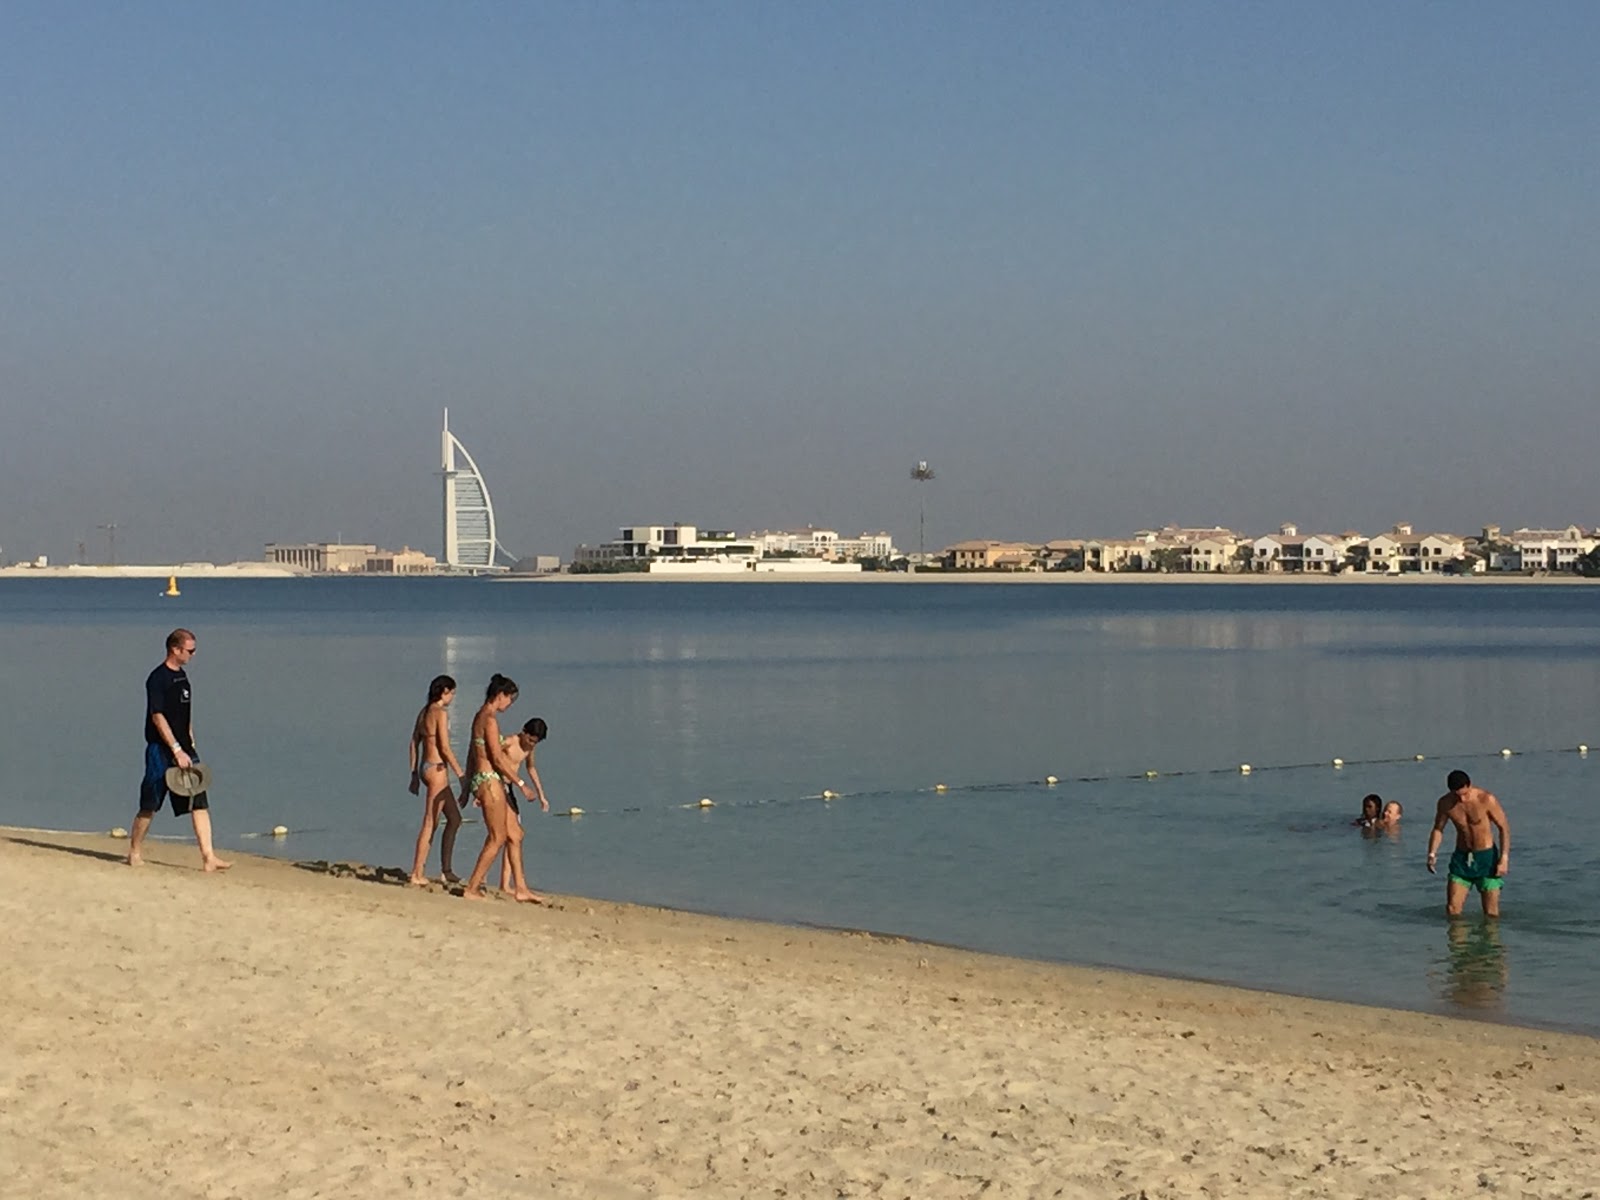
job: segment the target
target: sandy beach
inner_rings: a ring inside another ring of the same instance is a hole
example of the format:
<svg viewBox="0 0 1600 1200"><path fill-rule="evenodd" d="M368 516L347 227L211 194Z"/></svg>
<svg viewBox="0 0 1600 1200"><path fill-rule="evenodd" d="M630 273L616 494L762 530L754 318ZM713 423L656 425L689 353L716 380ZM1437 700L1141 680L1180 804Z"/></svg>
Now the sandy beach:
<svg viewBox="0 0 1600 1200"><path fill-rule="evenodd" d="M126 844L108 837L0 831L5 966L0 989L0 1194L19 1197L688 1196L1440 1197L1464 1194L1546 1198L1600 1196L1600 1042L1586 1038L979 955L862 934L808 931L557 896L545 907L467 903L443 891L398 887L389 871L241 857L226 876L201 875L192 844L157 842L142 870L119 865Z"/></svg>

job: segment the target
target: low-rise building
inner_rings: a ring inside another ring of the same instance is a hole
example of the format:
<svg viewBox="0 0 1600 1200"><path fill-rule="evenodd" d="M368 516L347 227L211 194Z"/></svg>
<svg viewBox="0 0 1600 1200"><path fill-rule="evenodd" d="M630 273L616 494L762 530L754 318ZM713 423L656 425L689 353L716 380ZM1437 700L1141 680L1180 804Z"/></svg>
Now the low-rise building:
<svg viewBox="0 0 1600 1200"><path fill-rule="evenodd" d="M1085 569L1098 572L1117 572L1154 570L1157 564L1154 556L1155 544L1147 536L1128 539L1092 539L1085 541L1083 550Z"/></svg>
<svg viewBox="0 0 1600 1200"><path fill-rule="evenodd" d="M1600 546L1600 538L1587 534L1580 526L1573 525L1560 529L1520 528L1502 536L1502 543L1509 543L1510 548L1491 555L1490 567L1501 570L1570 572L1575 570L1579 560Z"/></svg>
<svg viewBox="0 0 1600 1200"><path fill-rule="evenodd" d="M384 550L373 544L319 543L267 543L264 556L266 562L311 573L360 574L432 574L438 571L439 563L435 557L406 546L400 551Z"/></svg>
<svg viewBox="0 0 1600 1200"><path fill-rule="evenodd" d="M1233 570L1235 566L1238 541L1232 534L1226 536L1206 537L1184 543L1177 547L1182 555L1182 570L1189 572L1215 573Z"/></svg>
<svg viewBox="0 0 1600 1200"><path fill-rule="evenodd" d="M891 558L895 553L891 536L886 533L863 533L857 538L843 538L834 530L812 527L789 531L760 531L741 536L730 530L702 530L695 525L680 522L671 524L641 524L621 527L619 539L598 546L580 545L573 551L572 562L589 566L612 563L620 559L654 561L658 560L728 558L759 560L765 558L801 558L822 561L851 561L866 557Z"/></svg>
<svg viewBox="0 0 1600 1200"><path fill-rule="evenodd" d="M1397 574L1414 572L1423 573L1439 573L1449 564L1466 556L1466 539L1459 535L1443 533L1416 534L1410 524L1400 523L1387 533L1370 538L1366 544L1366 570L1370 573Z"/></svg>
<svg viewBox="0 0 1600 1200"><path fill-rule="evenodd" d="M379 551L376 544L314 543L287 544L283 543L267 543L265 549L265 560L276 565L290 566L313 573L365 573L368 559Z"/></svg>
<svg viewBox="0 0 1600 1200"><path fill-rule="evenodd" d="M771 557L783 556L815 558L832 561L847 561L865 558L889 559L895 555L892 537L886 532L871 533L865 532L854 538L842 537L834 530L808 527L800 530L751 532L747 537L759 546L763 555Z"/></svg>
<svg viewBox="0 0 1600 1200"><path fill-rule="evenodd" d="M975 539L954 544L947 549L944 556L953 570L1034 570L1037 556L1036 547L1025 543L982 539Z"/></svg>
<svg viewBox="0 0 1600 1200"><path fill-rule="evenodd" d="M1085 567L1085 542L1081 539L1056 539L1045 542L1039 549L1039 561L1044 570L1084 571Z"/></svg>
<svg viewBox="0 0 1600 1200"><path fill-rule="evenodd" d="M438 561L435 557L406 546L400 551L379 550L368 556L365 569L369 573L406 574L437 574Z"/></svg>

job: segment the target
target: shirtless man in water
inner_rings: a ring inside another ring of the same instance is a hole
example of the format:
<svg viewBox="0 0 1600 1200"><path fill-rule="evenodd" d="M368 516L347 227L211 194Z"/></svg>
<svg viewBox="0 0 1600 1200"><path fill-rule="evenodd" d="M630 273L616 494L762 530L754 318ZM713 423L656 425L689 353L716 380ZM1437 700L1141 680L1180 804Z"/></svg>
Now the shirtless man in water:
<svg viewBox="0 0 1600 1200"><path fill-rule="evenodd" d="M1436 873L1437 854L1447 823L1456 826L1456 846L1449 863L1447 881L1447 916L1460 916L1469 889L1477 888L1486 917L1498 917L1500 891L1509 863L1510 832L1508 820L1496 796L1473 785L1466 772L1454 769L1447 778L1448 792L1440 798L1428 845L1426 865L1429 873ZM1499 830L1499 847L1495 845L1494 831Z"/></svg>

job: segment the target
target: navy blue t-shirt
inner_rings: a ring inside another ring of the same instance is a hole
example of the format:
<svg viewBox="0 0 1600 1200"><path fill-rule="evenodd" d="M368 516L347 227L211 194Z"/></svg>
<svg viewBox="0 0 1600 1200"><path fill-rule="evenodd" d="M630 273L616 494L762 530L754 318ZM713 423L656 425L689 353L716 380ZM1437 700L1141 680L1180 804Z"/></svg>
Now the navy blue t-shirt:
<svg viewBox="0 0 1600 1200"><path fill-rule="evenodd" d="M163 662L153 669L146 681L147 709L145 724L145 737L148 744L165 745L166 740L155 726L152 715L159 713L164 716L173 735L186 753L193 755L194 750L191 733L191 691L186 672L181 668L173 670Z"/></svg>

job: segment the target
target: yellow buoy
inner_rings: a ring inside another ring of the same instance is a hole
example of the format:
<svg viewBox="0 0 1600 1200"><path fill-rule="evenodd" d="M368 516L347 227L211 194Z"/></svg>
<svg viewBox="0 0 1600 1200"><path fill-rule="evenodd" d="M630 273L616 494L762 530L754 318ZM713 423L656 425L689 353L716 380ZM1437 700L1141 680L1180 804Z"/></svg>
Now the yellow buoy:
<svg viewBox="0 0 1600 1200"><path fill-rule="evenodd" d="M1420 762L1425 760L1425 755L1419 753L1414 755L1414 761Z"/></svg>
<svg viewBox="0 0 1600 1200"><path fill-rule="evenodd" d="M825 800L831 800L837 798L839 794L837 792L830 790L824 790L821 794L821 798Z"/></svg>
<svg viewBox="0 0 1600 1200"><path fill-rule="evenodd" d="M1589 751L1589 746L1586 744L1579 744L1576 749L1580 755L1587 755Z"/></svg>
<svg viewBox="0 0 1600 1200"><path fill-rule="evenodd" d="M289 832L289 828L281 824L274 826L271 832L274 838L282 838L287 836Z"/></svg>
<svg viewBox="0 0 1600 1200"><path fill-rule="evenodd" d="M1248 763L1244 763L1239 765L1239 770L1241 774L1247 775L1251 773L1253 769L1251 764Z"/></svg>
<svg viewBox="0 0 1600 1200"><path fill-rule="evenodd" d="M1512 749L1508 748L1504 748L1500 751L1501 757L1511 757L1513 753Z"/></svg>
<svg viewBox="0 0 1600 1200"><path fill-rule="evenodd" d="M178 585L178 580L176 574L169 577L168 585L163 595L170 597L176 597L181 595Z"/></svg>
<svg viewBox="0 0 1600 1200"><path fill-rule="evenodd" d="M947 785L943 783L937 783L933 789L937 792L942 793L947 791Z"/></svg>
<svg viewBox="0 0 1600 1200"><path fill-rule="evenodd" d="M704 809L714 807L715 803L713 800L707 797L702 797L698 802L697 807Z"/></svg>
<svg viewBox="0 0 1600 1200"><path fill-rule="evenodd" d="M1145 779L1154 779L1159 776L1159 772L1153 769L1145 771Z"/></svg>
<svg viewBox="0 0 1600 1200"><path fill-rule="evenodd" d="M570 808L560 815L564 815L570 817L578 817L583 815L585 811L583 808L574 806Z"/></svg>
<svg viewBox="0 0 1600 1200"><path fill-rule="evenodd" d="M127 829L120 827L116 827L110 830L110 836L119 839L126 839L129 835Z"/></svg>
<svg viewBox="0 0 1600 1200"><path fill-rule="evenodd" d="M1044 782L1045 782L1047 786L1055 786L1059 781L1057 777L1053 775L1047 775Z"/></svg>
<svg viewBox="0 0 1600 1200"><path fill-rule="evenodd" d="M1344 765L1344 761L1341 757L1336 757L1331 760L1332 767L1336 769L1342 769Z"/></svg>

